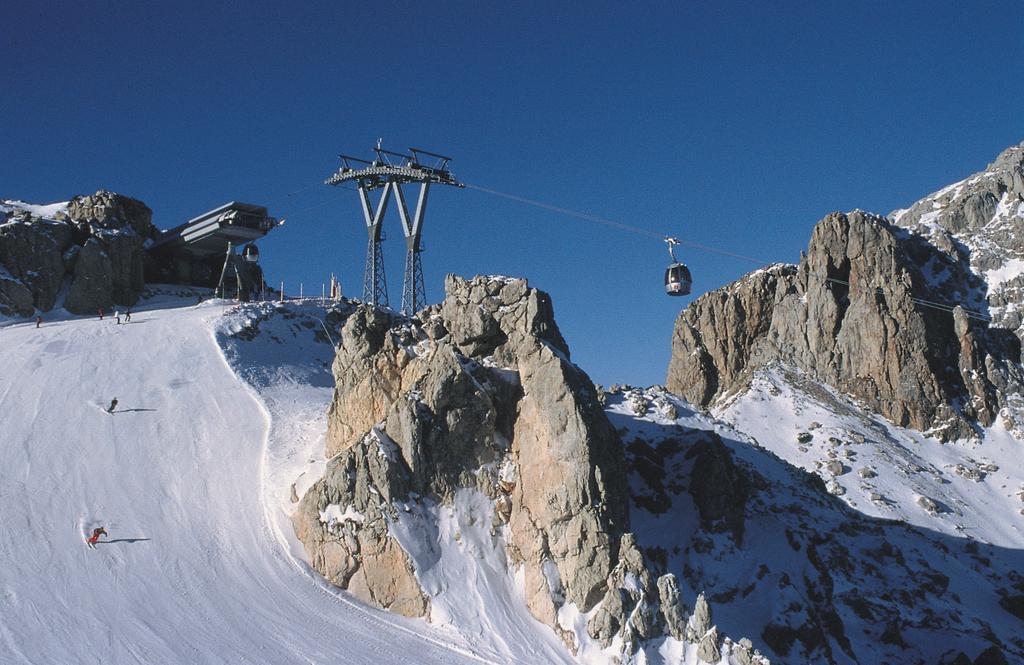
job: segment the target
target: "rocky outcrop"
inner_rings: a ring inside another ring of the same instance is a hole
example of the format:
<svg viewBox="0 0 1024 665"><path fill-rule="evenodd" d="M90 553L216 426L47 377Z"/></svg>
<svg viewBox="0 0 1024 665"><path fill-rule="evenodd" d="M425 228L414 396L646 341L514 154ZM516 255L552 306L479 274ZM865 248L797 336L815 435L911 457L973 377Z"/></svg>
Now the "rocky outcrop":
<svg viewBox="0 0 1024 665"><path fill-rule="evenodd" d="M35 216L26 208L14 208L5 215L6 219L0 226L0 264L10 276L0 288L0 305L27 317L33 311L24 304L24 289L31 294L32 308L45 311L53 308L66 278L70 278L70 287L63 306L73 313L90 314L101 308L134 304L144 289L145 244L155 235L151 211L141 201L101 190L94 195L76 197L51 219Z"/></svg>
<svg viewBox="0 0 1024 665"><path fill-rule="evenodd" d="M991 227L993 222L1000 222L1001 232L991 238L1007 250L1019 250L1024 220L1013 214L1016 202L1024 201L1024 142L1006 149L984 170L932 194L904 210L894 211L889 217L904 228L919 228L932 223L957 238L963 232L984 232L997 231ZM989 253L986 259L997 260L981 267L990 268L999 266L997 254ZM1001 201L1007 203L1013 208L999 211Z"/></svg>
<svg viewBox="0 0 1024 665"><path fill-rule="evenodd" d="M1011 662L1023 661L1024 641L1017 637L1024 610L1024 578L1017 574L1017 549L985 545L969 538L936 536L933 529L870 516L829 495L820 476L788 464L766 449L763 429L757 433L761 442L710 416L688 412L680 399L678 421L666 420L655 405L667 396L661 388L628 389L606 394L609 417L625 440L633 507L633 529L647 556L676 575L693 612L683 623L686 640L713 659L715 645L725 661L736 664L757 662L758 653L749 642L716 641L723 629L755 635L758 648L774 662L795 663L873 662L941 662L953 646L973 656L991 645L998 646ZM849 426L851 444L864 461L873 442L865 440L849 415L861 416L851 404L845 412L838 398L825 406L838 416L834 425L809 422L805 434L832 453L847 445L825 432ZM758 376L755 394L769 405L762 411L747 411L744 417L771 413L772 387L797 389L793 374L773 373L779 382L769 385ZM938 513L937 519L946 519L960 507L944 494L941 501L922 497L914 507ZM917 465L900 467L899 479L884 486L912 488L929 470ZM810 421L809 402L780 392L781 409ZM977 479L989 469L962 467L954 475ZM984 602L995 608L980 621L972 609ZM742 543L728 526L731 514L742 529ZM875 416L870 427L883 436L887 425ZM712 626L711 607L719 623L715 638L707 637ZM708 595L693 606L693 593L702 590ZM970 598L955 591L959 588L971 588ZM739 410L726 410L725 418L735 417ZM835 458L844 462L850 458L841 452ZM741 405L758 404L747 396ZM682 425L701 424L702 430Z"/></svg>
<svg viewBox="0 0 1024 665"><path fill-rule="evenodd" d="M680 641L684 640L686 623L688 618L682 608L679 586L676 577L671 574L665 574L658 578L657 584L659 595L659 599L665 621L665 630L666 634Z"/></svg>
<svg viewBox="0 0 1024 665"><path fill-rule="evenodd" d="M549 297L518 279L477 277L470 281L450 276L445 282L446 300L407 320L365 306L345 321L333 370L337 386L328 416L327 455L332 456L326 475L303 496L292 520L311 562L328 580L371 602L413 615L425 613L428 605L410 582L411 561L390 540L386 525L401 518L397 506L426 499L447 504L462 487L476 488L494 500L494 523L501 532L511 564L522 567L527 606L536 617L558 631L557 610L569 602L582 612L595 610L586 629L592 638L607 646L618 636L628 650L659 634L682 635L685 618L674 576L654 577L628 527L628 499L621 442L606 417L590 378L573 363L556 325Z"/></svg>
<svg viewBox="0 0 1024 665"><path fill-rule="evenodd" d="M102 308L107 309L113 304L112 291L112 278L111 261L102 243L94 238L89 238L77 253L74 262L74 269L71 287L65 302L65 308L74 313L93 313Z"/></svg>
<svg viewBox="0 0 1024 665"><path fill-rule="evenodd" d="M750 350L757 341L765 337L770 329L775 305L790 291L795 268L789 266L777 266L770 269L758 271L726 288L705 294L684 311L676 322L672 346L673 351L668 372L668 388L695 404L706 405L723 392L728 392L743 384L749 374ZM700 307L699 317L694 310Z"/></svg>
<svg viewBox="0 0 1024 665"><path fill-rule="evenodd" d="M153 238L157 232L152 223L152 210L141 201L105 190L101 190L92 195L75 197L68 203L66 215L69 220L92 235L99 235L101 231L130 231L141 238L146 239Z"/></svg>
<svg viewBox="0 0 1024 665"><path fill-rule="evenodd" d="M329 466L315 493L306 494L293 518L297 536L304 543L312 565L324 575L330 583L349 590L363 600L406 616L424 616L429 606L415 579L412 565L399 545L388 534L388 523L397 519L393 500L408 498L410 478L407 468L399 462L394 443L378 430L373 430L344 456Z"/></svg>
<svg viewBox="0 0 1024 665"><path fill-rule="evenodd" d="M988 328L978 315L954 314L951 309L929 305L946 299L932 292L922 266L942 265L943 274L958 274L966 286L977 280L959 263L879 216L858 212L830 214L815 227L807 251L798 266L777 266L754 273L731 285L698 298L676 319L667 388L702 406L744 389L755 371L774 363L786 364L859 399L899 425L929 431L944 439L973 435L975 424L990 425L1002 404L997 386L1019 383L1020 341Z"/></svg>
<svg viewBox="0 0 1024 665"><path fill-rule="evenodd" d="M42 310L51 310L56 301L65 273L63 254L72 245L74 233L72 226L62 221L35 218L25 211L15 211L0 226L0 264L29 291L34 306Z"/></svg>
<svg viewBox="0 0 1024 665"><path fill-rule="evenodd" d="M5 270L0 270L0 315L9 316L13 315L22 316L30 316L34 310L33 300L31 291L19 280Z"/></svg>
<svg viewBox="0 0 1024 665"><path fill-rule="evenodd" d="M100 191L90 196L75 197L68 205L67 218L88 238L75 264L71 288L64 307L74 313L91 313L100 308L111 308L114 304L133 305L144 291L145 242L153 237L156 231L151 222L152 211L140 201L110 192Z"/></svg>
<svg viewBox="0 0 1024 665"><path fill-rule="evenodd" d="M748 483L736 467L728 450L717 433L711 432L688 450L687 456L695 459L689 491L699 514L702 528L709 533L729 532L739 546L743 544L745 507L749 492Z"/></svg>

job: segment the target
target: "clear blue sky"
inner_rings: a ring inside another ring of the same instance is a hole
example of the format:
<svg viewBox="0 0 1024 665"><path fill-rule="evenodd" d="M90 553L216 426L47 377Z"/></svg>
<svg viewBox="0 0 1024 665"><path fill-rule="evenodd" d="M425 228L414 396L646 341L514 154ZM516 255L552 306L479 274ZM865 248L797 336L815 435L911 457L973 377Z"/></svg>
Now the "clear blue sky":
<svg viewBox="0 0 1024 665"><path fill-rule="evenodd" d="M145 200L164 229L231 199L263 204L290 221L261 244L269 280L316 292L332 270L341 276L346 293L359 295L366 234L354 193L318 184L337 168L337 152L366 153L379 136L391 148L422 147L453 155L452 171L463 180L767 260L796 261L814 223L830 211L858 208L886 213L985 166L1003 148L1024 139L1024 3L1008 2L820 2L524 3L212 2L9 2L0 11L0 197L47 203L106 188ZM519 274L553 295L557 318L577 361L599 382L662 383L674 318L687 300L663 296L662 277L668 254L658 241L586 223L472 191L437 188L428 206L423 257L429 301L439 300L445 272ZM684 250L698 294L733 280L755 266L717 255ZM393 305L399 305L403 249L397 217L391 213L385 250Z"/></svg>

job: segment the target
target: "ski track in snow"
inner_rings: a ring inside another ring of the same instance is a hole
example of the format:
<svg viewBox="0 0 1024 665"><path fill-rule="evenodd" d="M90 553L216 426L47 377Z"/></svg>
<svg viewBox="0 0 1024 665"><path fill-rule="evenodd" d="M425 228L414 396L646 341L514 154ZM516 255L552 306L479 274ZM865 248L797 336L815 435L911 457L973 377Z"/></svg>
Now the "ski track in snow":
<svg viewBox="0 0 1024 665"><path fill-rule="evenodd" d="M133 322L118 326L113 320L52 315L39 331L30 322L0 326L0 470L0 512L5 522L0 538L0 663L262 663L411 663L493 663L452 632L369 608L330 588L302 563L272 490L302 458L316 441L300 440L292 451L267 446L275 395L271 389L261 400L231 371L214 338L213 327L223 308L215 303L197 307L167 296L133 307ZM84 544L84 534L98 524L110 532L93 552ZM117 413L102 412L115 395L119 401ZM282 424L282 433L294 433L295 422Z"/></svg>

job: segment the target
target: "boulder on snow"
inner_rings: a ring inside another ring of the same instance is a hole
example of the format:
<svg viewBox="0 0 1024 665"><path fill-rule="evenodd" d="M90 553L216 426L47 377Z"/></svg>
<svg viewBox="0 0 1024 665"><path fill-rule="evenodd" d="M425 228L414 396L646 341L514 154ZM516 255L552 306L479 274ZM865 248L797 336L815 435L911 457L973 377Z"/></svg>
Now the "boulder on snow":
<svg viewBox="0 0 1024 665"><path fill-rule="evenodd" d="M933 515L937 514L939 511L939 506L934 500L926 496L917 496L916 502L918 505L929 513Z"/></svg>

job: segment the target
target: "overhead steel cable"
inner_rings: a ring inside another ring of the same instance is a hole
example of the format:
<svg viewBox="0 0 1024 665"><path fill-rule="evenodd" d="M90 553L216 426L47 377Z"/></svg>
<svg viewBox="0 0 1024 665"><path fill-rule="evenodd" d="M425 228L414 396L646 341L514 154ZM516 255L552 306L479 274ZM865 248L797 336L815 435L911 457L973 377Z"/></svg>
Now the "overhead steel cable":
<svg viewBox="0 0 1024 665"><path fill-rule="evenodd" d="M679 239L675 237L595 215L504 192L499 191L465 182L466 188L503 198L586 221L592 222L639 235L660 240L672 237L679 244L702 251L717 254L750 262L763 269L775 265L794 265L781 262L775 262L748 256L706 245ZM925 299L911 295L910 300L916 304L946 312L951 313L959 306L969 318L988 322L992 319L974 310L968 309L959 304L953 305ZM831 283L841 284L852 290L855 288L847 281L821 274L811 272L807 273ZM880 294L885 292L881 287L858 289Z"/></svg>
<svg viewBox="0 0 1024 665"><path fill-rule="evenodd" d="M290 219L301 214L327 206L335 202L335 199L332 199L313 205L297 209L286 210L286 213L281 215L281 220ZM284 196L284 198L289 198L298 193L311 189L315 186L320 186L324 184L319 181L296 190ZM341 186L340 188L355 192L355 188L345 186Z"/></svg>

